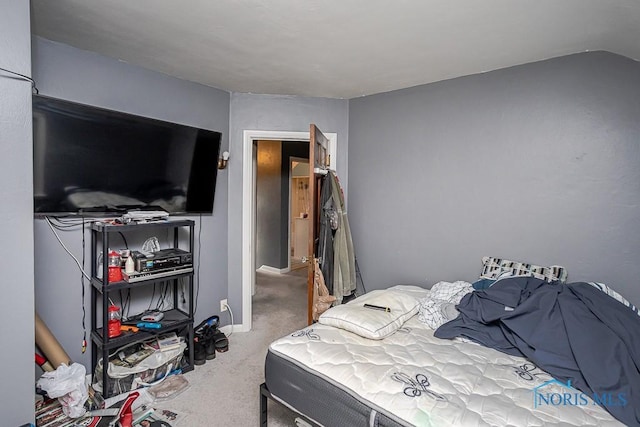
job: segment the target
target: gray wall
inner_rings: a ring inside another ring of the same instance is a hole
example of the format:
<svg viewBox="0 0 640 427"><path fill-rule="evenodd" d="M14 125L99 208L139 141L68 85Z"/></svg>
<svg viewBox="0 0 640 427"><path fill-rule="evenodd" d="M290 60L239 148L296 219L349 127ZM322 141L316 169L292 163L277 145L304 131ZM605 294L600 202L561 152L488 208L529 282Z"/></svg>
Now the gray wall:
<svg viewBox="0 0 640 427"><path fill-rule="evenodd" d="M229 174L229 224L228 237L229 275L228 301L233 311L237 324L242 317L242 261L241 257L242 211L242 147L244 130L300 131L309 132L309 123L315 123L323 131L328 133L333 132L337 133L338 166L337 171L344 186L347 184L348 119L349 121L348 100L269 95L262 95L231 93L229 139L231 158L228 168Z"/></svg>
<svg viewBox="0 0 640 427"><path fill-rule="evenodd" d="M358 260L368 289L383 288L396 283L432 284L441 280L474 280L479 276L483 254L547 265L560 264L568 268L569 281L600 281L609 284L635 303L640 304L639 276L640 230L640 63L606 52L590 52L352 100L349 111L349 215Z"/></svg>
<svg viewBox="0 0 640 427"><path fill-rule="evenodd" d="M33 210L31 129L32 125L31 102L31 84L4 71L0 71L0 179L3 184L0 218L2 241L0 255L4 261L2 265L2 288L3 296L0 302L0 336L6 343L0 355L3 384L0 388L0 410L3 425L15 426L34 421L34 358L34 326L33 231L32 214ZM0 21L0 67L27 76L31 75L29 2L14 0L3 3Z"/></svg>
<svg viewBox="0 0 640 427"><path fill-rule="evenodd" d="M229 104L229 93L167 76L112 59L39 38L34 38L33 61L34 72L41 94L140 115L219 131L223 133L222 150L228 148ZM81 354L82 326L81 288L78 270L71 259L60 246L43 220L35 220L36 308L72 359L90 368L90 352ZM219 312L219 300L227 297L227 196L228 174L224 169L218 175L213 215L189 218L196 220L196 257L201 253L198 274L199 291L196 322ZM77 257L82 256L82 233L78 229L60 233L64 242ZM86 232L86 259L90 260L89 247L90 233ZM90 288L86 285L85 305L90 309ZM89 310L87 316L87 328L91 327Z"/></svg>

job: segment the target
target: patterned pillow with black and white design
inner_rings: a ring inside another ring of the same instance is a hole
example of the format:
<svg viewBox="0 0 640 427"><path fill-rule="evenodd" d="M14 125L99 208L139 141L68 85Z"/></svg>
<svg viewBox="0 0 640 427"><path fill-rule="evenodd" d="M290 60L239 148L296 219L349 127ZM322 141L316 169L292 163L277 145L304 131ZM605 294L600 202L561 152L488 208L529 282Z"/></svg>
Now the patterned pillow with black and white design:
<svg viewBox="0 0 640 427"><path fill-rule="evenodd" d="M420 299L419 320L431 328L436 329L443 324L456 318L459 314L455 307L465 295L473 291L473 287L470 283L463 281L457 281L452 283L448 282L437 282L431 289L428 296Z"/></svg>
<svg viewBox="0 0 640 427"><path fill-rule="evenodd" d="M480 279L491 279L495 280L509 276L532 276L549 282L558 281L565 282L567 278L568 274L564 267L556 265L545 267L533 264L514 261L501 258L486 256L482 258L483 266Z"/></svg>

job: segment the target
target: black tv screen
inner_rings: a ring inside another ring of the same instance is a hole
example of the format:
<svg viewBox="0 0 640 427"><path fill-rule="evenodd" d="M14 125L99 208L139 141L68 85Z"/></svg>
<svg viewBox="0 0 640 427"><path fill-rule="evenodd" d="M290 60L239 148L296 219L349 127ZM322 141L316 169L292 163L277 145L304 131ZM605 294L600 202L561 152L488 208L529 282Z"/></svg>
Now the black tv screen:
<svg viewBox="0 0 640 427"><path fill-rule="evenodd" d="M212 213L213 209L221 136L219 132L122 113L38 95L33 95L34 212L38 215L77 215L108 214L135 209L162 209L172 214Z"/></svg>

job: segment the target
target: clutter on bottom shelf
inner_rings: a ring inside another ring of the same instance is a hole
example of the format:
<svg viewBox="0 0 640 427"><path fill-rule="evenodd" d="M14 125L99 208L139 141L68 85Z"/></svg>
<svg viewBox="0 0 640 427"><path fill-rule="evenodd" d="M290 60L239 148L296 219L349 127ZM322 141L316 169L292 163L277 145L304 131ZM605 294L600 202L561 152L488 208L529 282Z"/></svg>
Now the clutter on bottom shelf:
<svg viewBox="0 0 640 427"><path fill-rule="evenodd" d="M183 355L186 345L183 341L177 347L165 350L156 350L148 343L137 343L120 349L110 356L108 366L108 383L105 390L102 380L103 359L98 361L94 374L93 388L105 395L112 396L133 390L141 386L151 385L172 373L181 372Z"/></svg>

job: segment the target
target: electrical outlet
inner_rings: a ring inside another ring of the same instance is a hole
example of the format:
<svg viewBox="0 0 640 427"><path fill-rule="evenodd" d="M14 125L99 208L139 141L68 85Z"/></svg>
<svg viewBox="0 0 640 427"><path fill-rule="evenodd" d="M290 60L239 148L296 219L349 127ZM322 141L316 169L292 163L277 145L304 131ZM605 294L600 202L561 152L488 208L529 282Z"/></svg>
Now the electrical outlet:
<svg viewBox="0 0 640 427"><path fill-rule="evenodd" d="M220 300L220 312L223 312L227 311L227 299L222 299L224 300Z"/></svg>

